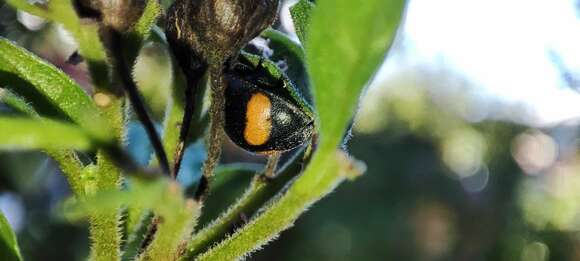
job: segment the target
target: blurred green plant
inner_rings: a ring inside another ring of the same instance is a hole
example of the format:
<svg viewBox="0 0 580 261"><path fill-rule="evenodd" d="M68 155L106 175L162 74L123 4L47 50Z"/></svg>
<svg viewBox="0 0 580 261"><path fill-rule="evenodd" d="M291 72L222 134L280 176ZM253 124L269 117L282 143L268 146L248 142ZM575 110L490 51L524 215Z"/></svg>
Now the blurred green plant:
<svg viewBox="0 0 580 261"><path fill-rule="evenodd" d="M2 213L0 213L0 258L3 260L22 260L22 259L16 237L10 225Z"/></svg>
<svg viewBox="0 0 580 261"><path fill-rule="evenodd" d="M136 86L132 71L140 49L148 42L167 43L155 24L162 10L157 1L151 0L144 6L133 6L142 9L140 17L121 30L115 22L86 16L72 1L58 0L35 4L22 0L8 0L9 4L18 9L63 25L76 40L79 53L87 63L94 88L91 98L77 84L60 70L6 39L0 38L0 102L11 108L11 112L0 115L0 150L43 150L58 162L73 191L74 199L67 201L63 210L70 219L86 218L90 223L91 260L175 260L179 259L224 260L241 259L266 244L292 225L301 214L346 179L354 178L364 173L364 165L352 158L339 148L347 132L361 93L385 57L398 28L405 5L405 0L369 0L363 4L346 0L310 2L303 0L291 9L298 35L306 50L284 34L273 29L264 30L262 36L271 40L274 49L273 62L283 60L288 63L288 76L308 99L312 96L317 110L318 144L297 150L289 162L274 178L258 173L239 200L201 231L193 232L204 203L201 199L188 199L188 189L161 175L156 166L164 162L152 161L148 167L138 166L123 148L128 118L123 92L115 86ZM164 120L163 148L155 148L159 157L159 149L174 152L179 145L178 127L184 114L184 78L177 69L173 69L172 92ZM21 259L14 237L4 218L0 217L0 243L7 246L8 260ZM139 100L139 93L131 93L131 88L125 89L141 121L146 125L151 121ZM201 118L192 122L192 135L187 137L185 146L196 142L209 124ZM120 12L127 9L122 4L117 7L103 8L98 12ZM79 161L78 150L90 153L90 160ZM147 131L153 144L157 135L151 123ZM241 225L235 225L243 214L252 217ZM243 175L248 168L240 168L227 175ZM111 26L114 30L110 35L104 34ZM167 156L170 163L176 156L171 154ZM303 172L300 163L307 163Z"/></svg>

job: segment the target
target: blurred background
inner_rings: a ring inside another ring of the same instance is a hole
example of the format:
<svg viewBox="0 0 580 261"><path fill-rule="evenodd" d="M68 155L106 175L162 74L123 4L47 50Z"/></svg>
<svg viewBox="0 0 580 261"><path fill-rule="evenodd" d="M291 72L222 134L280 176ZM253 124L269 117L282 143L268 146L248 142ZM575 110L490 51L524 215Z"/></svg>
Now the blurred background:
<svg viewBox="0 0 580 261"><path fill-rule="evenodd" d="M293 228L283 233L280 238L252 256L253 260L580 260L580 16L580 0L525 0L410 0L406 16L393 48L363 97L348 147L351 154L367 163L368 171L364 176L352 182L347 182L301 217ZM0 207L16 231L26 260L81 260L88 254L87 224L71 224L57 217L57 207L70 193L54 162L37 152L0 153ZM70 37L58 26L21 12L15 12L0 1L0 35L18 42L64 70L90 91L90 84L84 65L74 66L64 62L76 49ZM136 77L157 119L162 117L172 69L167 51L161 44L151 43L144 48L136 68ZM128 135L128 148L140 162L147 162L150 150L139 124L132 122ZM185 165L191 166L180 174L183 183L195 182L204 155L202 143L189 147ZM247 182L248 178L227 185L208 208L208 213L217 213L233 200ZM263 159L245 153L227 143L223 163L248 162L263 165ZM296 1L285 1L277 25L283 31L294 34L287 8ZM10 112L0 104L0 111Z"/></svg>

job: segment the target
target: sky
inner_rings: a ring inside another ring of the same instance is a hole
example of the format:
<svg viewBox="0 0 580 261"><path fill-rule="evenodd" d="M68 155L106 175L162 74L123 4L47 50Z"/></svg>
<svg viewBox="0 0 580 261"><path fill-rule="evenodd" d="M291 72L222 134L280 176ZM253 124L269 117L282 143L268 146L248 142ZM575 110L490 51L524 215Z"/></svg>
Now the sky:
<svg viewBox="0 0 580 261"><path fill-rule="evenodd" d="M533 110L538 125L549 125L580 117L580 93L566 87L566 83L548 53L552 51L560 56L566 67L575 73L580 73L580 20L573 0L412 0L409 4L402 33L405 43L411 50L409 58L416 64L433 65L443 60L447 66L464 76L492 99L498 99L505 103L524 104ZM378 77L388 77L388 70L397 70L390 66L385 66Z"/></svg>

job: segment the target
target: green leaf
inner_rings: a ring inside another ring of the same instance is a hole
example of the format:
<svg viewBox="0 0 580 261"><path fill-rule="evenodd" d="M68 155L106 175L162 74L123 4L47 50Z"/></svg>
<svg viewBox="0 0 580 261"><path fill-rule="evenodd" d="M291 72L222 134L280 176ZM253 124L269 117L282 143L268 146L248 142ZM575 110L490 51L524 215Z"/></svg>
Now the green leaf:
<svg viewBox="0 0 580 261"><path fill-rule="evenodd" d="M269 45L270 48L274 49L273 57L291 57L301 63L305 63L305 57L304 50L301 45L290 38L285 34L277 30L269 28L262 32L261 36L265 38L270 40ZM280 56L280 53L285 54Z"/></svg>
<svg viewBox="0 0 580 261"><path fill-rule="evenodd" d="M99 33L99 27L97 21L81 21L78 17L72 1L66 0L53 0L40 3L35 3L24 0L6 0L7 3L16 8L34 15L62 24L66 30L70 32L78 43L79 52L87 62L93 83L97 89L102 89L112 91L109 81L109 72L107 66L107 56L103 45L100 40Z"/></svg>
<svg viewBox="0 0 580 261"><path fill-rule="evenodd" d="M18 150L41 149L66 149L87 150L91 148L93 143L91 137L83 130L77 126L68 123L45 119L18 118L6 117L0 117L0 145L0 150Z"/></svg>
<svg viewBox="0 0 580 261"><path fill-rule="evenodd" d="M320 137L319 146L305 172L281 195L245 226L197 258L197 260L233 260L241 258L275 238L279 233L293 225L294 221L313 204L329 193L346 178L352 178L364 172L364 166L341 152L336 152L356 108L361 92L384 58L397 30L405 4L405 0L368 0L363 3L349 0L319 0L316 7L313 11L306 45L309 71L314 85L316 106L319 112L318 122Z"/></svg>
<svg viewBox="0 0 580 261"><path fill-rule="evenodd" d="M162 10L160 5L157 0L149 0L144 10L142 15L135 25L133 29L134 33L140 36L142 42L150 35L150 33L152 28L155 24L159 15L161 14Z"/></svg>
<svg viewBox="0 0 580 261"><path fill-rule="evenodd" d="M290 12L292 17L296 33L298 37L303 44L306 43L306 38L308 31L309 21L311 14L312 10L314 9L315 5L308 0L300 0L290 8Z"/></svg>
<svg viewBox="0 0 580 261"><path fill-rule="evenodd" d="M7 220L0 210L0 260L8 261L17 260L22 260L19 247L16 238L15 234L11 228Z"/></svg>
<svg viewBox="0 0 580 261"><path fill-rule="evenodd" d="M6 89L2 88L0 88L0 103L2 103L6 105L14 111L24 115L28 115L37 116L37 114L35 110L24 100L20 97L12 92Z"/></svg>
<svg viewBox="0 0 580 261"><path fill-rule="evenodd" d="M24 49L15 45L6 39L0 37L0 72L16 75L19 78L28 82L54 106L58 108L68 117L88 130L94 135L104 140L108 139L107 126L106 122L99 117L99 113L96 106L88 95L83 91L81 87L60 70Z"/></svg>
<svg viewBox="0 0 580 261"><path fill-rule="evenodd" d="M268 46L275 52L268 58L277 63L282 63L286 65L285 73L295 85L308 103L312 104L313 100L310 88L310 84L308 75L305 64L305 55L304 50L300 44L291 39L285 34L279 31L270 28L262 32L261 36L265 38L269 41Z"/></svg>
<svg viewBox="0 0 580 261"><path fill-rule="evenodd" d="M84 194L80 179L81 175L77 175L83 171L83 164L82 164L73 150L68 150L56 149L54 150L46 150L46 153L58 163L61 170L67 179L72 191L76 196L80 196ZM6 89L0 88L0 102L6 104L14 110L19 112L24 116L34 119L39 119L40 117L34 109L20 97Z"/></svg>
<svg viewBox="0 0 580 261"><path fill-rule="evenodd" d="M309 71L314 89L315 103L318 108L321 145L331 147L327 150L334 149L342 140L346 127L355 111L360 94L385 58L387 52L391 45L397 31L405 5L405 0L368 0L363 3L349 0L317 1L317 6L313 11L306 49Z"/></svg>

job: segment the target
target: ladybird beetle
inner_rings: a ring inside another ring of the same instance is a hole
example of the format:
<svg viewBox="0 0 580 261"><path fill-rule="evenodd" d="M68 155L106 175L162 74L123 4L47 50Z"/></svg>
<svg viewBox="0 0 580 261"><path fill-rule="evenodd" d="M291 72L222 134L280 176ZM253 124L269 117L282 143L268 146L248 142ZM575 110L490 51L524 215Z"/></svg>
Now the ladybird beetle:
<svg viewBox="0 0 580 261"><path fill-rule="evenodd" d="M242 53L235 65L225 73L226 86L225 95L225 131L232 141L242 148L248 151L261 154L268 154L273 152L290 150L304 143L311 137L314 130L314 121L313 110L302 97L292 83L276 66L273 62L251 54Z"/></svg>

